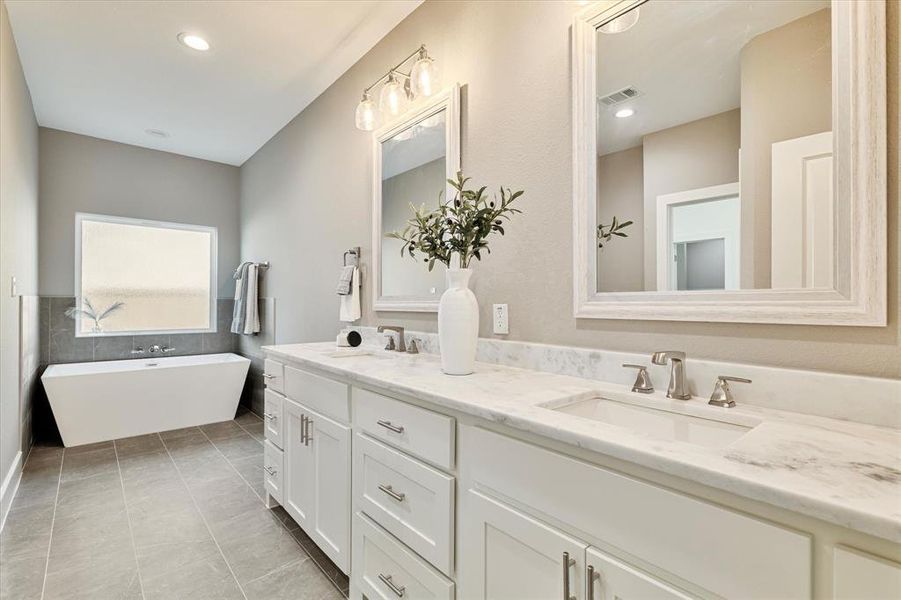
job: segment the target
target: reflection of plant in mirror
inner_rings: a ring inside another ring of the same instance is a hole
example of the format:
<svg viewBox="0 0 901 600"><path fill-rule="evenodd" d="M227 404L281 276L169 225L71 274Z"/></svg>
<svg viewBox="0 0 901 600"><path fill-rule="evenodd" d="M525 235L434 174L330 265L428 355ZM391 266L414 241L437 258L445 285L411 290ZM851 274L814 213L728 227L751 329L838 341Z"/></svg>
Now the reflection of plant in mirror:
<svg viewBox="0 0 901 600"><path fill-rule="evenodd" d="M490 200L485 196L485 185L477 190L464 189L469 178L463 178L462 171L458 171L456 179L447 180L456 191L453 202L440 203L437 209L426 211L425 204L418 208L411 204L413 215L403 232L389 232L385 237L402 240L401 256L406 252L411 258L416 258L415 252L422 253L431 272L436 261L450 266L451 256L456 253L460 255L460 268L467 268L473 258L480 260L482 250L489 252L487 237L495 231L504 236L503 220L521 211L510 206L522 194L522 190L516 192L500 187L500 199Z"/></svg>
<svg viewBox="0 0 901 600"><path fill-rule="evenodd" d="M80 309L76 307L70 307L65 311L65 315L75 320L80 314L93 320L94 324L92 330L93 332L97 333L102 332L101 321L114 312L125 306L125 302L118 301L109 306L107 309L101 312L96 311L88 299L84 298L81 303L87 308Z"/></svg>
<svg viewBox="0 0 901 600"><path fill-rule="evenodd" d="M619 223L615 215L610 225L599 224L597 227L597 232L598 248L602 248L612 240L614 236L626 238L628 234L621 231L634 223L630 220Z"/></svg>

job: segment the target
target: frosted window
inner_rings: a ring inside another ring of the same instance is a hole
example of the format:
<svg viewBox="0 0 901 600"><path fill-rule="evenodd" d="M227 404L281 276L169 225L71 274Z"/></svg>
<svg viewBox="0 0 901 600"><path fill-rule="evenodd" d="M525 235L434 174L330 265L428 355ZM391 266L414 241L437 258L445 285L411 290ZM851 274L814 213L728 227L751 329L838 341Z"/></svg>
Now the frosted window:
<svg viewBox="0 0 901 600"><path fill-rule="evenodd" d="M79 286L78 298L82 312L77 315L77 330L79 335L91 335L130 332L209 331L215 322L215 303L211 291L215 289L216 233L215 228L152 222L119 218L78 215L79 226L80 264L76 265L76 280ZM90 314L100 316L119 301L124 304L96 321Z"/></svg>

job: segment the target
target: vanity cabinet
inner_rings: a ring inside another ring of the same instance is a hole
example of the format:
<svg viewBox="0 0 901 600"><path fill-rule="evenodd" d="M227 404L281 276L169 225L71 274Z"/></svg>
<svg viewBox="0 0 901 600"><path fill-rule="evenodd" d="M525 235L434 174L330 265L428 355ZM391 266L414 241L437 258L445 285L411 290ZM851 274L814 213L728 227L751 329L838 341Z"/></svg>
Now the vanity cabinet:
<svg viewBox="0 0 901 600"><path fill-rule="evenodd" d="M343 572L350 571L350 428L289 399L286 403L287 420L285 435L285 458L287 475L284 489L285 508L304 530Z"/></svg>
<svg viewBox="0 0 901 600"><path fill-rule="evenodd" d="M833 554L833 597L837 600L880 600L901 598L901 564L845 547L837 546Z"/></svg>
<svg viewBox="0 0 901 600"><path fill-rule="evenodd" d="M555 528L598 548L615 548L624 556L635 557L634 573L645 572L675 589L685 589L693 595L744 598L810 598L813 568L810 536L561 454L477 427L465 426L460 429L461 484L466 491L460 511L461 539L457 543L470 550L482 544L488 521L484 515L493 505L483 498L502 498L504 511L493 506L491 515L525 515L514 523L538 522L530 529L547 533ZM474 594L485 586L507 579L499 561L485 563L501 572L484 572L472 551L461 555L460 585ZM549 536L533 555L555 560L560 570L562 547L556 536ZM576 562L571 569L577 581L584 581L584 561L570 552ZM538 558L522 563L533 565L538 574ZM622 582L628 573L619 573Z"/></svg>

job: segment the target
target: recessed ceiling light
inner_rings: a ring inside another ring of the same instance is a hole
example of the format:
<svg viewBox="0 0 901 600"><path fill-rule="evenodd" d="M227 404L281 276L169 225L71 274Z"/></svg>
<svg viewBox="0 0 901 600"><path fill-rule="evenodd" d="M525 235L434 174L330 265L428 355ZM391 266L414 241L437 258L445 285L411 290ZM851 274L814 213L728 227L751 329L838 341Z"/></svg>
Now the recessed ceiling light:
<svg viewBox="0 0 901 600"><path fill-rule="evenodd" d="M182 32L177 35L178 41L187 47L199 51L206 51L210 49L210 44L203 37L193 34Z"/></svg>
<svg viewBox="0 0 901 600"><path fill-rule="evenodd" d="M167 132L159 129L146 129L145 132L147 135L158 138L167 138L171 135Z"/></svg>
<svg viewBox="0 0 901 600"><path fill-rule="evenodd" d="M635 113L634 109L628 108L624 108L619 110L615 112L615 117L620 118L626 118L631 116Z"/></svg>

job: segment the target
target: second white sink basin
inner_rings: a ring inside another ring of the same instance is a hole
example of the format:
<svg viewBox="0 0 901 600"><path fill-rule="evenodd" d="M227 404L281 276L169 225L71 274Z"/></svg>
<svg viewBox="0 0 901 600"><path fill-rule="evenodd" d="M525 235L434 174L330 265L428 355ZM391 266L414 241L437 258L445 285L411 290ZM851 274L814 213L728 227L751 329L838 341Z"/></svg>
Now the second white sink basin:
<svg viewBox="0 0 901 600"><path fill-rule="evenodd" d="M733 443L754 427L711 418L707 418L681 413L600 397L596 397L553 408L552 410L614 425L662 439L685 442L706 447L721 448Z"/></svg>

